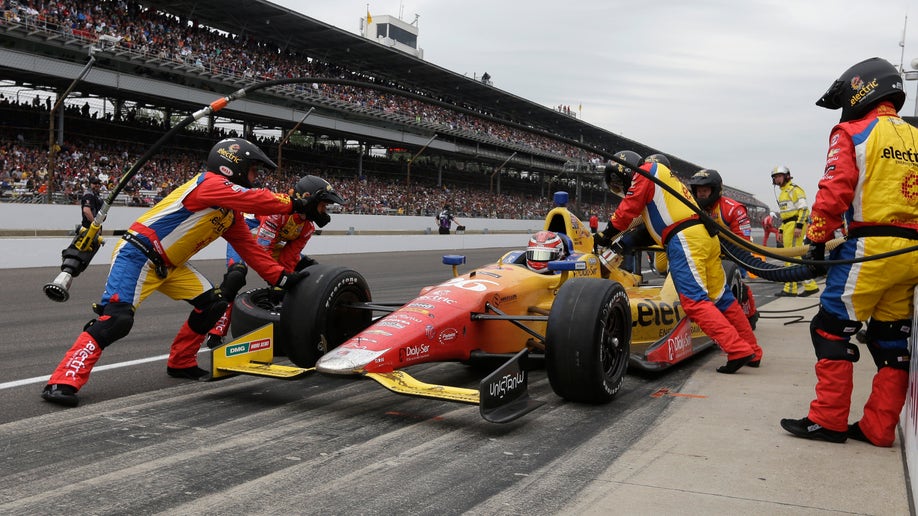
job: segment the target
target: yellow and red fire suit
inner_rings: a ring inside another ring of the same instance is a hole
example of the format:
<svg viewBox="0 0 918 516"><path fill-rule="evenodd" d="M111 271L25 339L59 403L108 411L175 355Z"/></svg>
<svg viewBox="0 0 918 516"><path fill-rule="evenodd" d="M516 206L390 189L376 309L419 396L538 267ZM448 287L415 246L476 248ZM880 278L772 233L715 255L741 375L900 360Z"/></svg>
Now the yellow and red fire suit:
<svg viewBox="0 0 918 516"><path fill-rule="evenodd" d="M626 230L634 219L641 216L649 233L656 243L663 246L669 260L669 270L685 312L702 330L718 344L727 355L728 360L736 360L754 354L754 361L760 361L762 353L749 322L727 285L720 257L721 251L719 240L716 236L711 236L696 214L680 200L641 174L635 174L631 186L609 221L619 231ZM643 164L641 168L678 192L689 202L694 202L691 192L665 165L653 162Z"/></svg>
<svg viewBox="0 0 918 516"><path fill-rule="evenodd" d="M809 419L829 430L846 432L853 385L853 364L859 357L858 348L848 341L866 320L867 346L878 368L859 428L865 437L876 446L891 446L895 438L895 429L907 392L910 355L907 345L913 311L912 295L918 281L913 252L898 256L853 264L835 265L829 269L819 311L811 324L811 334L816 354L816 397L810 405ZM901 119L890 102L882 102L862 119L837 124L831 132L825 172L813 208L813 222L806 236L813 242L827 242L843 223L843 217L848 223L848 240L831 252L831 259L848 259L874 255L918 244L918 130Z"/></svg>
<svg viewBox="0 0 918 516"><path fill-rule="evenodd" d="M289 196L262 189L247 189L231 182L223 175L206 171L180 186L140 217L114 248L111 267L97 312L100 316L88 324L54 371L48 383L73 386L77 391L88 381L90 373L105 347L128 334L132 326L135 309L153 292L158 291L174 299L189 301L195 308L174 339L166 367L181 369L197 366L196 355L206 333L226 307L223 303L214 315L215 300L219 301L219 295L208 279L187 263L193 255L221 236L232 243L253 269L272 285L287 271L262 247L257 244L240 213L290 213L292 206Z"/></svg>
<svg viewBox="0 0 918 516"><path fill-rule="evenodd" d="M809 211L805 191L799 186L788 179L780 188L777 200L779 209L778 215L782 219L780 228L784 247L803 246L803 239L806 234ZM783 290L787 294L796 295L798 290L798 282L789 282L784 284ZM805 292L814 292L819 289L814 280L805 280L803 284ZM787 262L786 265L793 265Z"/></svg>

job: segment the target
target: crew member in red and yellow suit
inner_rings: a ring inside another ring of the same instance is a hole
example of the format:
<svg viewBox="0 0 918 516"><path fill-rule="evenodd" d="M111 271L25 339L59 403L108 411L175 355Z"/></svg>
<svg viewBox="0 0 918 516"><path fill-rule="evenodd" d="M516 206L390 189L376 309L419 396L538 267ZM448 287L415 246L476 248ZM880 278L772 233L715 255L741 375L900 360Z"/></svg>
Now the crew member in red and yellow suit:
<svg viewBox="0 0 918 516"><path fill-rule="evenodd" d="M641 157L632 151L621 151L615 155L617 163L610 163L605 172L607 185L616 194L627 191L602 234L598 235L596 243L607 248L614 237L627 228L635 218L642 217L646 228L655 242L663 247L668 257L670 271L683 308L688 316L710 337L727 353L727 363L716 370L721 373L732 374L745 365L759 366L762 355L749 322L727 285L720 257L721 250L718 238L709 234L697 215L686 203L695 204L687 187L679 181L662 162L652 161L641 164ZM651 180L633 171L639 167L681 194L682 199L659 187Z"/></svg>
<svg viewBox="0 0 918 516"><path fill-rule="evenodd" d="M331 218L327 211L327 205L336 203L345 204L344 200L325 179L311 175L306 175L299 179L292 191L294 197L308 200L308 209L303 213L279 214L252 216L247 216L246 221L250 228L257 244L267 249L275 260L287 270L299 271L317 263L313 258L300 254L317 229L329 224ZM233 302L238 292L245 283L247 268L243 259L229 242L227 248L227 277L232 281L224 281L223 294L229 303L223 315L209 332L205 342L210 348L217 347L229 331Z"/></svg>
<svg viewBox="0 0 918 516"><path fill-rule="evenodd" d="M134 222L113 251L112 263L100 303L93 308L100 317L89 322L53 373L41 395L46 401L74 407L80 402L76 392L84 386L103 349L127 335L132 327L136 308L156 290L174 299L186 300L193 306L193 310L173 341L167 363L167 373L176 378L198 379L208 374L197 366L196 355L206 333L225 310L227 304L219 289L187 262L196 253L221 236L231 242L252 267L268 282L282 288L288 287L309 273L294 274L272 259L266 250L255 242L240 212L267 214L306 210L306 201L262 189L249 189L261 167L276 168L275 164L257 147L244 139L230 138L219 142L210 150L206 170L179 187Z"/></svg>
<svg viewBox="0 0 918 516"><path fill-rule="evenodd" d="M913 295L918 279L913 252L897 256L851 264L830 265L818 313L812 320L810 330L816 356L816 396L805 419L782 419L781 426L796 436L833 442L844 442L848 437L881 446L891 446L908 387L910 355L907 340L912 327ZM831 131L826 165L813 208L813 222L806 237L814 244L811 257L821 261L826 243L847 220L849 238L831 253L831 260L855 259L915 246L918 239L918 130L897 116L905 101L899 70L883 59L873 57L849 68L818 101L817 106L842 110L840 123ZM859 349L848 340L861 328L865 320L867 347L878 369L860 421L847 425L853 388L853 363L859 359Z"/></svg>
<svg viewBox="0 0 918 516"><path fill-rule="evenodd" d="M723 181L718 171L711 169L702 169L694 174L689 182L694 199L703 210L722 226L728 229L740 238L752 243L751 230L751 223L744 205L733 199L722 195L723 187ZM752 289L744 283L743 290L738 296L738 300L753 329L759 318ZM742 275L746 277L745 269L740 268Z"/></svg>
<svg viewBox="0 0 918 516"><path fill-rule="evenodd" d="M805 192L801 187L792 182L792 177L789 169L785 166L778 166L773 169L771 176L774 185L779 187L779 192L777 198L781 220L781 229L784 246L789 247L801 246L805 235L809 211ZM803 281L804 291L798 294L798 282L787 282L777 296L782 297L810 296L819 292L817 284L812 280Z"/></svg>

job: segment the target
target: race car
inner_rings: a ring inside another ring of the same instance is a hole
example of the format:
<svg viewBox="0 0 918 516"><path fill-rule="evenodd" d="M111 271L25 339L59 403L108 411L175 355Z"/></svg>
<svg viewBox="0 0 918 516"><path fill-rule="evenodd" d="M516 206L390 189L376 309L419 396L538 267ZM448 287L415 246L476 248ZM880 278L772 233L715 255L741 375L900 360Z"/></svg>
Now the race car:
<svg viewBox="0 0 918 516"><path fill-rule="evenodd" d="M494 423L512 421L542 404L528 395L528 372L544 368L553 391L566 400L596 404L609 403L621 389L628 366L659 372L712 346L714 342L686 317L669 276L656 286L642 281L642 276L620 268L624 256L607 250L595 253L592 232L566 206L567 194L559 191L555 198L556 206L545 217L544 230L563 235L570 251L563 260L548 262L549 274L535 272L526 266L526 251L508 251L495 262L459 275L464 256L446 255L443 263L452 266L453 276L440 284L424 288L416 298L404 304L373 304L366 280L354 270L322 263L310 267L310 275L288 292L279 306L268 288L252 290L237 297L232 329L234 337L265 323L275 324L212 350L212 379L241 373L294 379L308 373L369 377L390 390L404 394L478 404L483 418ZM431 362L459 362L471 365L501 364L474 389L419 382L404 370L409 366ZM735 293L743 286L739 271L732 262L725 262L727 277ZM271 358L285 354L296 367L275 364Z"/></svg>

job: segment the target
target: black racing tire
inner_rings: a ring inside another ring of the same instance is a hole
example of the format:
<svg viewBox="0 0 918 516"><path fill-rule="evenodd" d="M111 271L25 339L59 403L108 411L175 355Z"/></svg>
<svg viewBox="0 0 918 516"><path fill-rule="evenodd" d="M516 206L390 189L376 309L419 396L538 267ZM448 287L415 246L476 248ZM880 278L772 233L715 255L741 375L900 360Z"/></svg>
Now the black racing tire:
<svg viewBox="0 0 918 516"><path fill-rule="evenodd" d="M363 309L348 307L349 304L371 302L371 293L366 281L358 272L344 267L326 264L317 264L308 268L310 274L291 288L284 297L279 324L279 336L286 344L287 357L297 366L306 368L313 367L321 355L339 345L369 326L372 321L372 311Z"/></svg>
<svg viewBox="0 0 918 516"><path fill-rule="evenodd" d="M550 384L557 395L569 401L599 404L608 403L616 396L622 386L629 361L632 326L631 310L627 294L623 286L616 282L594 278L572 278L562 285L550 311L546 332L546 369Z"/></svg>
<svg viewBox="0 0 918 516"><path fill-rule="evenodd" d="M230 325L232 336L236 338L259 328L269 323L274 323L274 356L285 356L286 344L279 335L278 326L281 314L279 297L272 287L262 287L239 293L234 301Z"/></svg>

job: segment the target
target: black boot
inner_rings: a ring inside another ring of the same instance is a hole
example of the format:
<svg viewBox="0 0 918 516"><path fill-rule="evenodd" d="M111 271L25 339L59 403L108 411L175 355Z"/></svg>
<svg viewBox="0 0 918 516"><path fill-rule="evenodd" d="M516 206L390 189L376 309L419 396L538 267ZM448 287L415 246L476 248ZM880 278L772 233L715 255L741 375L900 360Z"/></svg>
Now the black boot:
<svg viewBox="0 0 918 516"><path fill-rule="evenodd" d="M847 436L849 438L871 444L873 444L866 436L860 428L859 426L859 422L855 422L855 423L848 425Z"/></svg>
<svg viewBox="0 0 918 516"><path fill-rule="evenodd" d="M742 367L753 361L755 355L754 353L747 356L732 360L728 360L726 364L722 366L717 368L717 372L725 374L733 374Z"/></svg>
<svg viewBox="0 0 918 516"><path fill-rule="evenodd" d="M50 384L45 386L40 396L47 401L57 404L70 407L76 407L79 403L79 399L76 394L77 390L75 387L63 384Z"/></svg>
<svg viewBox="0 0 918 516"><path fill-rule="evenodd" d="M167 367L167 373L170 377L184 379L195 380L199 380L205 377L210 373L196 366L192 366L185 368L177 368Z"/></svg>
<svg viewBox="0 0 918 516"><path fill-rule="evenodd" d="M801 419L782 419L780 423L783 429L796 436L807 439L818 440L834 443L844 443L849 436L846 432L829 430L805 417Z"/></svg>

